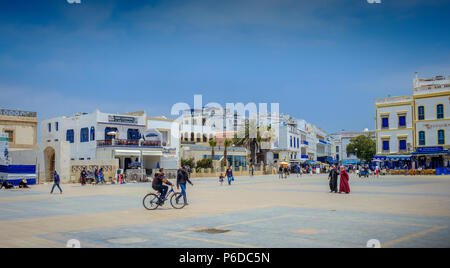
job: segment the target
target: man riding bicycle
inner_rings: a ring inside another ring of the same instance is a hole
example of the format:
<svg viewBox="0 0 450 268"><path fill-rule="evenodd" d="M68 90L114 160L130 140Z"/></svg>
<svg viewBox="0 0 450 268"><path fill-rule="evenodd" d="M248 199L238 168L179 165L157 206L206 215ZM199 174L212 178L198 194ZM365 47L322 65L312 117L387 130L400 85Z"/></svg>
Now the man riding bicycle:
<svg viewBox="0 0 450 268"><path fill-rule="evenodd" d="M159 205L161 205L163 204L169 187L163 184L167 184L173 187L175 186L171 183L171 182L167 180L165 176L164 169L162 168L158 171L160 172L155 173L154 178L152 182L152 188L155 190L161 192L160 199L161 200Z"/></svg>

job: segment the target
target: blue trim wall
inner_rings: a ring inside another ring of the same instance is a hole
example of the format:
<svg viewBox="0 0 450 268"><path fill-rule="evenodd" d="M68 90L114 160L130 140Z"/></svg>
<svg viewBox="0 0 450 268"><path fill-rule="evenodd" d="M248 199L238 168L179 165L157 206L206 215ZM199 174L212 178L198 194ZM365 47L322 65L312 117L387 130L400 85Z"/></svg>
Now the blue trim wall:
<svg viewBox="0 0 450 268"><path fill-rule="evenodd" d="M0 165L0 172L4 173L17 174L35 174L36 172L36 166L34 165L11 165L7 166L3 165Z"/></svg>

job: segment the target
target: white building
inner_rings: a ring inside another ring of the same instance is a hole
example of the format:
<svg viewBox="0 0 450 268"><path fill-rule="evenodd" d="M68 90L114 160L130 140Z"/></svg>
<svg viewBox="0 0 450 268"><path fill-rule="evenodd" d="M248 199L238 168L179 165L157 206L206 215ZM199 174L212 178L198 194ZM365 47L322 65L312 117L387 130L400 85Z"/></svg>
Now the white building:
<svg viewBox="0 0 450 268"><path fill-rule="evenodd" d="M73 116L64 116L42 120L40 124L40 147L44 148L46 144L68 143L67 156L70 160L118 159L120 169L127 169L131 162L142 162L145 169L153 169L160 168L174 169L178 167L179 153L179 123L162 117L158 118L147 118L146 113L142 112L123 114L115 114L105 113L95 110L92 114L80 113Z"/></svg>

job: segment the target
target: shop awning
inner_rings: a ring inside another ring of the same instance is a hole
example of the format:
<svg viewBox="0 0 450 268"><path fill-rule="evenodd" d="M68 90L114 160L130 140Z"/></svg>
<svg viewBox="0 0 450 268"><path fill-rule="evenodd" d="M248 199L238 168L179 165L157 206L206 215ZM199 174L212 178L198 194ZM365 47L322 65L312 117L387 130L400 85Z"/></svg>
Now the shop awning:
<svg viewBox="0 0 450 268"><path fill-rule="evenodd" d="M124 150L116 149L118 150L114 150L115 154L115 156L139 156L141 155L141 151L139 150ZM163 155L162 150L155 151L153 150L145 150L145 148L142 152L142 155L145 156L161 156Z"/></svg>
<svg viewBox="0 0 450 268"><path fill-rule="evenodd" d="M394 156L375 156L374 159L377 160L395 161L404 160L411 160L411 155L398 155Z"/></svg>
<svg viewBox="0 0 450 268"><path fill-rule="evenodd" d="M350 165L359 164L362 162L360 161L352 161L348 160L350 161L342 161L342 165Z"/></svg>
<svg viewBox="0 0 450 268"><path fill-rule="evenodd" d="M143 155L146 156L161 156L163 155L162 151L143 151Z"/></svg>

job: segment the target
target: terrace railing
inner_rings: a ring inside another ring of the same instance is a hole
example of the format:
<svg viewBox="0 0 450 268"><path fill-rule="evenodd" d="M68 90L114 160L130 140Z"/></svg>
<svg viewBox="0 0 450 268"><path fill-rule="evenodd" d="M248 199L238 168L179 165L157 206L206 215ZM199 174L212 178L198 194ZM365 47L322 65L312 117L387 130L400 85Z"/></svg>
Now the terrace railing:
<svg viewBox="0 0 450 268"><path fill-rule="evenodd" d="M161 142L159 141L144 141L140 142L139 140L130 140L120 139L116 139L114 140L97 140L97 147L138 147L155 148L161 147Z"/></svg>

